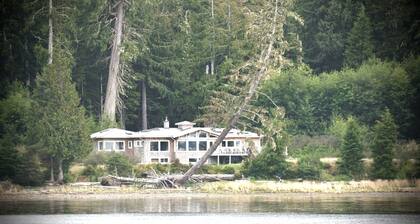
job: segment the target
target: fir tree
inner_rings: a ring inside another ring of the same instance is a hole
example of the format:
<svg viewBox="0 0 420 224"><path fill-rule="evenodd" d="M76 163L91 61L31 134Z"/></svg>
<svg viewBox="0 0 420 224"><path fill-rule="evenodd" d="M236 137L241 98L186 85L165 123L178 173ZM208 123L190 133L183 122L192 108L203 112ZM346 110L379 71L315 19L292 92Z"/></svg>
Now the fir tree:
<svg viewBox="0 0 420 224"><path fill-rule="evenodd" d="M373 56L373 51L372 28L371 23L368 16L365 14L365 10L363 6L362 6L359 11L355 21L354 21L352 29L347 37L345 45L344 60L344 64L351 67L356 67L363 63L364 61Z"/></svg>
<svg viewBox="0 0 420 224"><path fill-rule="evenodd" d="M37 77L36 86L34 92L35 102L34 111L36 115L35 127L37 131L37 136L41 143L47 154L55 158L58 163L58 182L63 182L64 175L63 164L69 164L76 159L86 155L89 151L88 134L89 136L88 123L84 108L80 106L80 101L74 85L71 80L71 61L70 57L59 50L55 52L54 62L46 66L43 72Z"/></svg>
<svg viewBox="0 0 420 224"><path fill-rule="evenodd" d="M361 177L363 170L363 165L361 160L363 156L362 153L362 146L360 138L360 133L358 125L356 121L352 118L350 118L345 132L343 143L341 149L341 156L342 162L340 165L340 169L343 174L348 175L352 177L357 179Z"/></svg>
<svg viewBox="0 0 420 224"><path fill-rule="evenodd" d="M371 175L373 178L382 179L390 179L395 177L395 171L392 164L393 154L393 150L397 137L397 128L395 123L389 110L386 110L382 115L379 121L378 120L373 129L374 135L372 147L373 158L374 160Z"/></svg>

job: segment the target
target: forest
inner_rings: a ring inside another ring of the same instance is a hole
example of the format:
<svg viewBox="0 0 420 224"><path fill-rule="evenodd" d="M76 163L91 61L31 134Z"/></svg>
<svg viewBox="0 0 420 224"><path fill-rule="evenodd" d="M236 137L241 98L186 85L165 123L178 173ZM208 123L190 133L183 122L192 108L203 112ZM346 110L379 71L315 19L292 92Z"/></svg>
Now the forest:
<svg viewBox="0 0 420 224"><path fill-rule="evenodd" d="M172 123L185 120L196 121L199 125L225 127L231 117L240 106L257 72L264 66L264 76L236 124L236 128L255 131L265 136L263 152L254 159L244 162L239 171L243 175L258 178L289 177L327 180L377 178L381 179L410 178L420 174L418 141L420 137L420 3L414 0L315 0L239 0L233 1L211 0L24 0L19 1L1 1L0 68L0 180L10 180L21 185L39 185L48 180L61 182L72 181L68 170L73 163L88 160L92 147L89 137L91 133L110 127L116 127L136 131L161 126L166 115ZM336 168L319 162L323 157L341 157ZM298 165L291 165L286 162L286 157L298 158ZM266 61L260 62L264 52L268 55ZM279 19L273 19L273 8ZM371 158L367 165L363 158Z"/></svg>

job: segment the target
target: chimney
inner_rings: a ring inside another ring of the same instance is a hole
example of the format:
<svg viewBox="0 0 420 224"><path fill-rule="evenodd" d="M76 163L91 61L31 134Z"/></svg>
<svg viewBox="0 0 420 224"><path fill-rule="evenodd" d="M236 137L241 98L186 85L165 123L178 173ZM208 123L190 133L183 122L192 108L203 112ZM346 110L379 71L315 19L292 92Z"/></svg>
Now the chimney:
<svg viewBox="0 0 420 224"><path fill-rule="evenodd" d="M166 129L168 129L170 126L170 124L167 117L166 115L163 127Z"/></svg>

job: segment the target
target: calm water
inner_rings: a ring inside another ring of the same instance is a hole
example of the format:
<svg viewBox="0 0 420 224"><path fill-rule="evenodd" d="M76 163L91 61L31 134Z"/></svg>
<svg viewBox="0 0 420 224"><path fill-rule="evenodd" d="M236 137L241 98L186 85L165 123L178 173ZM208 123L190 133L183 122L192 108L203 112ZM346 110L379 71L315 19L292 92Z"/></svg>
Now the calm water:
<svg viewBox="0 0 420 224"><path fill-rule="evenodd" d="M131 199L99 200L84 199L78 200L9 201L0 201L0 223L128 223L184 223L188 222L205 223L262 223L266 224L273 223L291 223L295 224L302 223L420 223L420 194L347 194L343 195L325 194L281 194L251 195L226 195L222 196L208 195L178 195L147 195Z"/></svg>

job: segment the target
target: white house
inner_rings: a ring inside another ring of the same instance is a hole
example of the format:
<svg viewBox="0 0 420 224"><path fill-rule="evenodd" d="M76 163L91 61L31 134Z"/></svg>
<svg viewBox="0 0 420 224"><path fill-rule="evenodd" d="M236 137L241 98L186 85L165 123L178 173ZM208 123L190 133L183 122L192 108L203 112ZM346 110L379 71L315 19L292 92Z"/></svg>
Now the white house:
<svg viewBox="0 0 420 224"><path fill-rule="evenodd" d="M89 137L94 141L95 150L99 151L110 152L112 151L124 153L131 157L135 158L141 163L168 163L178 161L183 164L188 164L197 162L216 140L223 130L222 128L200 127L194 127L195 123L184 121L176 123L177 128L170 128L168 120L166 118L163 128L156 128L135 132L114 128L107 129L93 134ZM207 162L210 164L224 164L239 163L252 152L257 153L261 151L261 136L255 133L236 129L232 129Z"/></svg>

